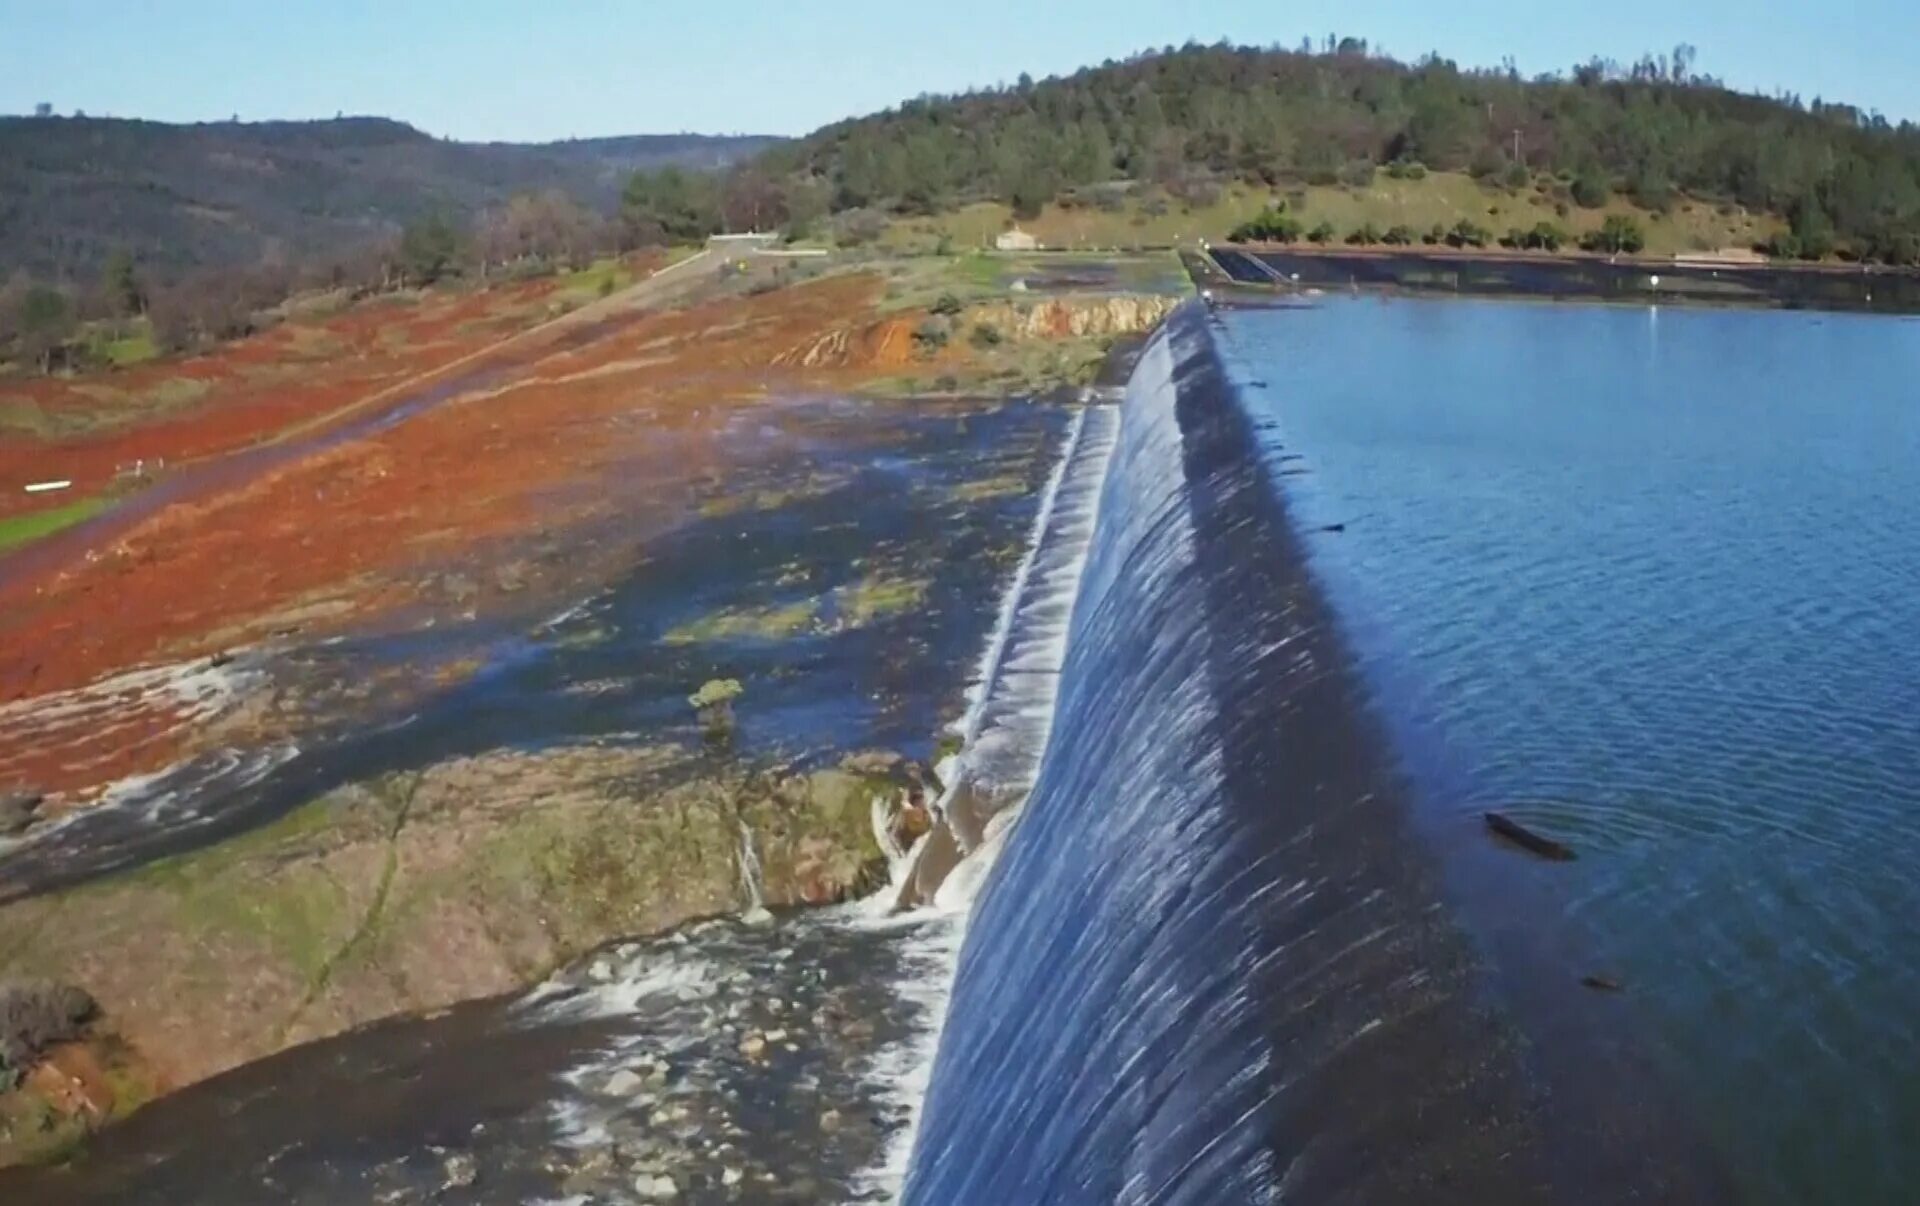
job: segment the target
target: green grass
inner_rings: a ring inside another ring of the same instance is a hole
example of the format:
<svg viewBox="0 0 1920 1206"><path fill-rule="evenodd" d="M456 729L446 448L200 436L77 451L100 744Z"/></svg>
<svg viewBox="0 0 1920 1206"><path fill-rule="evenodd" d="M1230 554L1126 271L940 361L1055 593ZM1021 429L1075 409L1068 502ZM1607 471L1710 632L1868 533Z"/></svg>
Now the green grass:
<svg viewBox="0 0 1920 1206"><path fill-rule="evenodd" d="M97 355L115 367L128 367L156 358L160 353L149 328L143 319L138 329L121 337L102 341L96 345Z"/></svg>
<svg viewBox="0 0 1920 1206"><path fill-rule="evenodd" d="M629 265L621 259L609 257L596 261L585 268L561 274L558 279L558 292L568 300L584 303L627 287L634 282L635 276Z"/></svg>
<svg viewBox="0 0 1920 1206"><path fill-rule="evenodd" d="M1033 254L989 252L974 250L952 255L918 254L883 264L888 289L881 310L926 309L948 294L964 304L1010 297L1013 284L1021 279L1044 283L1049 276L1072 272L1078 263L1093 272L1112 272L1112 290L1158 293L1186 293L1190 287L1178 260L1168 252L1133 254L1046 252Z"/></svg>
<svg viewBox="0 0 1920 1206"><path fill-rule="evenodd" d="M0 518L0 552L4 552L41 538L85 520L105 509L111 500L103 497L88 497L52 509L15 516Z"/></svg>
<svg viewBox="0 0 1920 1206"><path fill-rule="evenodd" d="M1515 227L1529 229L1545 221L1577 236L1598 228L1611 213L1631 216L1647 234L1646 254L1659 255L1749 247L1778 228L1776 220L1734 209L1724 215L1714 204L1682 199L1665 214L1640 210L1624 198L1615 197L1603 208L1589 209L1558 201L1549 183L1547 193L1533 187L1516 191L1486 186L1460 173L1434 172L1419 180L1395 180L1381 173L1368 189L1316 185L1288 192L1289 207L1308 228L1325 220L1343 235L1369 222L1381 231L1400 223L1424 233L1437 224L1448 228L1468 219L1500 236Z"/></svg>
<svg viewBox="0 0 1920 1206"><path fill-rule="evenodd" d="M1501 236L1509 229L1551 222L1576 235L1598 228L1609 213L1628 213L1640 223L1647 236L1647 253L1657 255L1749 247L1781 227L1776 217L1681 197L1666 214L1642 211L1620 196L1603 208L1588 210L1569 204L1562 215L1553 181L1515 191L1483 184L1460 172L1428 172L1421 180L1394 179L1381 171L1370 186L1285 186L1273 190L1237 185L1224 189L1218 199L1204 206L1188 206L1169 196L1154 202L1136 192L1117 210L1049 205L1038 217L1017 223L1050 250L1167 247L1222 240L1232 228L1275 201L1283 199L1308 228L1327 220L1342 236L1368 222L1383 230L1400 223L1421 231L1469 219ZM996 235L1015 225L1009 206L981 201L935 217L898 220L889 227L878 245L897 254L926 254L945 244L953 251L990 248Z"/></svg>

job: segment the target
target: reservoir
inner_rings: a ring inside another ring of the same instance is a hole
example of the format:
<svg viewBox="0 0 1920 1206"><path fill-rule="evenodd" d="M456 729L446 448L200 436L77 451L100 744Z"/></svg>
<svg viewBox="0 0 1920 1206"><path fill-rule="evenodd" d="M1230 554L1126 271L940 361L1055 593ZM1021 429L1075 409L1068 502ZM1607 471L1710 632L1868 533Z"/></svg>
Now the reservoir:
<svg viewBox="0 0 1920 1206"><path fill-rule="evenodd" d="M1217 333L1309 555L1409 779L1416 826L1438 845L1466 925L1494 955L1516 950L1520 976L1599 974L1620 984L1618 1018L1752 1202L1905 1202L1920 1179L1920 876L1920 330L1916 320L1829 314L1340 298L1306 310L1233 312ZM1479 814L1496 808L1576 848L1577 862L1519 866L1509 851L1486 856Z"/></svg>

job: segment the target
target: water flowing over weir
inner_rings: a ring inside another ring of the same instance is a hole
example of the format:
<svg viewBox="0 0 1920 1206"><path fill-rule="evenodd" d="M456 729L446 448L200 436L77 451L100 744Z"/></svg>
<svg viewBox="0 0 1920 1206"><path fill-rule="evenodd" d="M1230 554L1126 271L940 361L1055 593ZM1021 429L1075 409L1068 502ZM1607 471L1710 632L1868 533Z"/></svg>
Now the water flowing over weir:
<svg viewBox="0 0 1920 1206"><path fill-rule="evenodd" d="M1227 388L1202 308L1180 310L1147 347L1130 385L1068 634L1050 735L1034 786L972 909L904 1189L908 1203L1121 1202L1489 1203L1724 1200L1718 1173L1686 1154L1655 1093L1577 1091L1541 1074L1524 1029L1490 998L1476 951L1445 911L1438 877L1404 821L1404 789L1378 742L1243 408Z"/></svg>

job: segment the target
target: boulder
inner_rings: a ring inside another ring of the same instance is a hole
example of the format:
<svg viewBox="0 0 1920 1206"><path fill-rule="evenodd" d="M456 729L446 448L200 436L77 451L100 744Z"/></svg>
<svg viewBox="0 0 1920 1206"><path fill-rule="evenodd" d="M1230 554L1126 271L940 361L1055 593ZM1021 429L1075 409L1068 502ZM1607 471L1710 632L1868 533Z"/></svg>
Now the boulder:
<svg viewBox="0 0 1920 1206"><path fill-rule="evenodd" d="M29 791L13 791L0 794L0 836L13 836L22 833L40 819L39 810L45 798L43 794Z"/></svg>

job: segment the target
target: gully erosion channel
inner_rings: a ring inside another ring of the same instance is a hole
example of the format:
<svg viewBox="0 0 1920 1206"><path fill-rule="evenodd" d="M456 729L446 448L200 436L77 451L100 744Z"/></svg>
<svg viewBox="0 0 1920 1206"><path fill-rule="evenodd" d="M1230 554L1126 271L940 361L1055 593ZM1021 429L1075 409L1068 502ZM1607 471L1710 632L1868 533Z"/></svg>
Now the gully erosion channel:
<svg viewBox="0 0 1920 1206"><path fill-rule="evenodd" d="M1482 831L1478 813L1434 811L1438 780L1424 776L1343 605L1322 579L1319 545L1349 536L1291 481L1301 470L1260 356L1342 304L1245 314L1185 304L1142 349L1128 384L1075 411L980 658L954 753L941 762L932 829L904 850L877 821L892 881L860 902L770 917L757 912L597 951L529 993L363 1030L285 1053L186 1090L105 1134L78 1169L0 1180L24 1201L294 1201L712 1201L1502 1203L1720 1202L1749 1199L1718 1127L1605 957L1614 952L1565 909L1556 867ZM754 893L752 846L738 860Z"/></svg>

